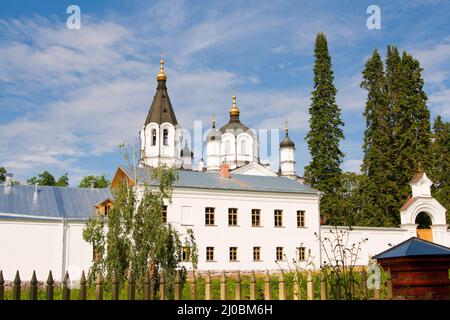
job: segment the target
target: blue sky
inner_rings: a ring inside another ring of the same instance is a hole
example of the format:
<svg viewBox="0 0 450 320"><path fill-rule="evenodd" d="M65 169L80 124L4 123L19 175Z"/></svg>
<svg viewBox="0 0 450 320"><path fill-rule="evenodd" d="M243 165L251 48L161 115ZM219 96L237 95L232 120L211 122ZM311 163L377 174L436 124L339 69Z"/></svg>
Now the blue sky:
<svg viewBox="0 0 450 320"><path fill-rule="evenodd" d="M338 92L337 101L342 110L345 139L341 146L346 155L343 170L358 171L362 156L361 147L365 123L362 115L366 93L359 88L362 69L367 58L376 47L384 54L389 43L411 52L422 64L432 118L439 114L448 121L450 117L450 5L447 1L127 1L111 1L16 0L0 2L0 165L4 166L20 181L47 169L58 176L68 171L73 186L85 175L105 173L111 178L122 157L117 147L121 142L135 143L155 92L160 50L165 50L169 92L178 120L184 128L193 129L194 120L201 120L208 124L214 112L220 126L227 121L234 86L243 122L253 128L283 128L285 120L289 120L290 134L297 146L297 170L300 175L310 158L304 138L308 128L308 110L312 85L313 45L316 32L325 32L329 41ZM66 29L66 7L76 3L81 9L81 30ZM366 26L367 6L377 4L381 10L381 30L369 30Z"/></svg>

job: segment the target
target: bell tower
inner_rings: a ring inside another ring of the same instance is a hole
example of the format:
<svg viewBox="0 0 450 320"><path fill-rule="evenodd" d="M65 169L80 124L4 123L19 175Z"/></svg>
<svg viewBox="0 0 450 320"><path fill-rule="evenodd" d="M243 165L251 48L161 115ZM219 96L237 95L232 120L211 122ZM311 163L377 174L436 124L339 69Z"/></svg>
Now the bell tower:
<svg viewBox="0 0 450 320"><path fill-rule="evenodd" d="M157 87L155 95L145 122L140 132L140 150L141 156L140 165L147 166L156 167L163 164L179 168L181 164L180 153L180 146L181 128L178 123L168 94L166 85L167 77L164 67L164 60L163 53L161 53L160 68L159 72L156 77L157 83Z"/></svg>

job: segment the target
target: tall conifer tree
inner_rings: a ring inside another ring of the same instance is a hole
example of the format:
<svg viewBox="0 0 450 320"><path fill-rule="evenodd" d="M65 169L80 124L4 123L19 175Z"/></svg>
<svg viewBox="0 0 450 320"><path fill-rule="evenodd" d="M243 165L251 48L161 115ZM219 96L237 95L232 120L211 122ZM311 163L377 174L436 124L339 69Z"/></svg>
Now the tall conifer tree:
<svg viewBox="0 0 450 320"><path fill-rule="evenodd" d="M305 175L308 183L324 193L321 202L321 214L327 219L329 223L337 224L346 222L339 204L340 203L341 181L341 171L340 166L344 155L341 151L339 146L340 142L344 137L341 127L343 123L340 117L341 112L335 101L336 90L333 83L334 79L332 68L331 58L328 51L327 39L323 33L319 33L316 38L315 49L314 80L314 89L312 92L312 102L309 109L310 115L310 130L306 137L310 153L312 158L310 163L305 169Z"/></svg>
<svg viewBox="0 0 450 320"><path fill-rule="evenodd" d="M434 196L447 210L447 219L450 219L450 122L444 122L439 115L434 121L433 130L433 142L431 147L432 161L432 169L430 173L430 177L434 183L432 190Z"/></svg>
<svg viewBox="0 0 450 320"><path fill-rule="evenodd" d="M390 158L390 148L392 140L388 99L388 92L386 84L386 78L382 59L377 50L375 50L365 66L361 87L368 92L364 114L366 121L366 129L364 133L364 142L363 146L364 156L363 163L361 168L366 178L361 186L364 197L364 203L362 214L358 219L358 223L375 226L379 226L394 225L390 213L398 208L394 198L393 193L395 189L395 185L392 180L392 162Z"/></svg>

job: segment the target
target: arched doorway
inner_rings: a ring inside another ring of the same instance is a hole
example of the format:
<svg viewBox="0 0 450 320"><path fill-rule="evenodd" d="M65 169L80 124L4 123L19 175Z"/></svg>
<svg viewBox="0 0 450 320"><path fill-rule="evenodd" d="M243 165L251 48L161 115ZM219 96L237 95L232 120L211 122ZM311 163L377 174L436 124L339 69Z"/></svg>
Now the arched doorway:
<svg viewBox="0 0 450 320"><path fill-rule="evenodd" d="M432 221L431 218L427 213L422 211L416 216L415 223L418 224L416 232L417 232L417 237L421 239L433 242L432 228L431 230Z"/></svg>

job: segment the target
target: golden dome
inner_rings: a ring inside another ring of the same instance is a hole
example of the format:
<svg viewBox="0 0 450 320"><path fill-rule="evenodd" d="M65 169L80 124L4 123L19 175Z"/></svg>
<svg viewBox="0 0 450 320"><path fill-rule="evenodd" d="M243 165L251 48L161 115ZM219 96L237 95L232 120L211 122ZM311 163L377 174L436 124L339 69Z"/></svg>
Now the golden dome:
<svg viewBox="0 0 450 320"><path fill-rule="evenodd" d="M232 105L229 112L230 112L230 116L234 116L239 115L240 111L236 104L236 96L232 96Z"/></svg>
<svg viewBox="0 0 450 320"><path fill-rule="evenodd" d="M167 76L164 70L164 65L163 52L161 52L160 68L159 72L156 77L157 80L167 80Z"/></svg>

